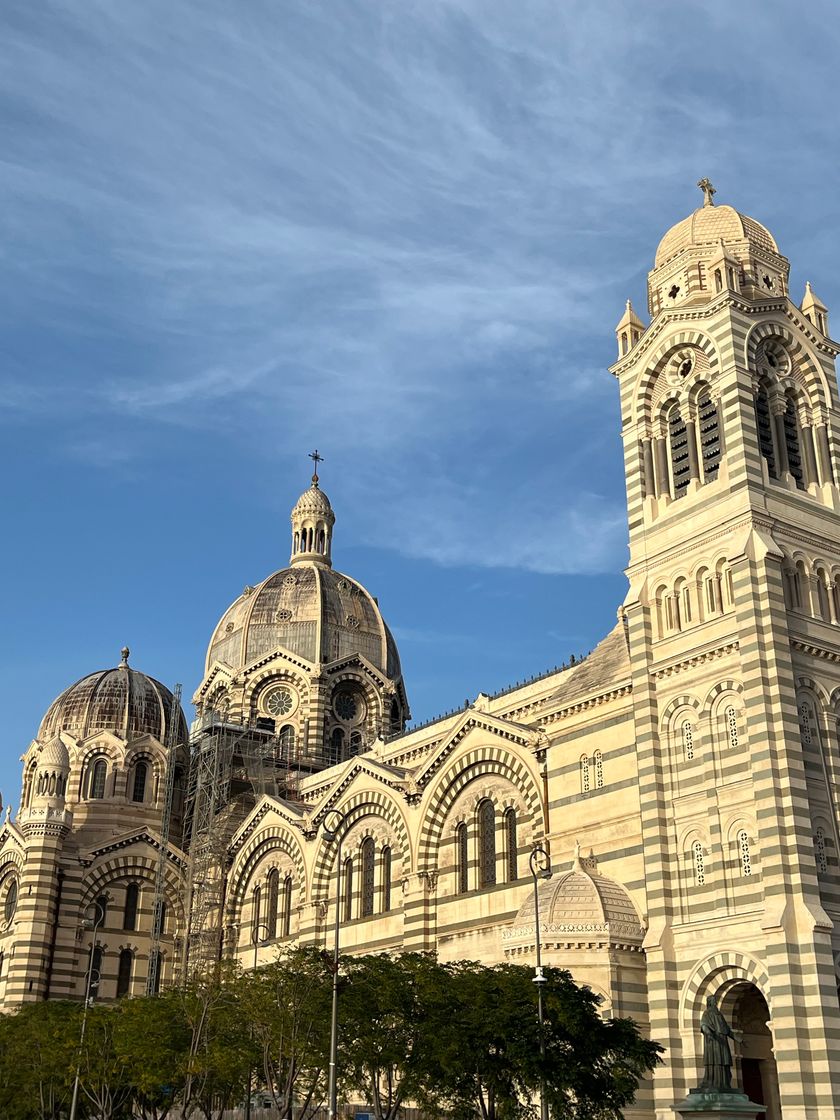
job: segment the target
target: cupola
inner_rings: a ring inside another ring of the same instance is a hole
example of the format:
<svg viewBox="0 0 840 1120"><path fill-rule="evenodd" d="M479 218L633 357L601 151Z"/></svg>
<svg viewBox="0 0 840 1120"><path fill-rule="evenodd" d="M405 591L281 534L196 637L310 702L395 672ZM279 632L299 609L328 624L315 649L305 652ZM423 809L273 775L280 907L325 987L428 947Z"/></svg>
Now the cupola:
<svg viewBox="0 0 840 1120"><path fill-rule="evenodd" d="M336 519L328 497L320 488L317 463L323 461L317 450L311 454L315 465L310 487L300 496L291 513L292 543L291 564L315 563L328 567L332 567L331 556L332 531Z"/></svg>

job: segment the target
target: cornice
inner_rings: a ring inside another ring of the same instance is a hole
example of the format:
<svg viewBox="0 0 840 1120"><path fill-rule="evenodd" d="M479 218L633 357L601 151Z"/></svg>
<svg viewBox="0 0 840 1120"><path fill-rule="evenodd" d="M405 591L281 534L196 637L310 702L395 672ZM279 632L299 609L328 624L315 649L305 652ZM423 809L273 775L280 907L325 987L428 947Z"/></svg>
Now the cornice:
<svg viewBox="0 0 840 1120"><path fill-rule="evenodd" d="M606 691L582 698L546 716L543 722L546 727L570 716L605 704L631 693L632 685L629 679L626 683Z"/></svg>
<svg viewBox="0 0 840 1120"><path fill-rule="evenodd" d="M675 675L684 670L728 655L738 650L741 643L736 640L725 645L697 653L691 656L661 667L652 671L651 675L653 679L658 680Z"/></svg>
<svg viewBox="0 0 840 1120"><path fill-rule="evenodd" d="M840 651L828 649L810 642L792 638L790 643L792 648L798 651L831 663L840 664Z"/></svg>

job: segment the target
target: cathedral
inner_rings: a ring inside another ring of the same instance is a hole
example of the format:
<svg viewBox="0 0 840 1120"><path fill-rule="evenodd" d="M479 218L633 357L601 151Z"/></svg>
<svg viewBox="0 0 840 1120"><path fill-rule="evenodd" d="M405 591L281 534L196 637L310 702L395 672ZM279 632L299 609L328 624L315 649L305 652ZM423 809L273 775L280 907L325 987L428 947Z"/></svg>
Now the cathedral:
<svg viewBox="0 0 840 1120"><path fill-rule="evenodd" d="M317 473L292 510L290 565L243 589L213 630L189 730L177 695L130 664L128 649L116 667L87 674L55 699L22 757L22 797L0 830L0 1004L7 1010L33 1000L84 997L89 974L97 1000L154 992L221 958L252 968L291 944L330 944L337 916L343 951L435 950L441 958L534 964L538 929L545 963L564 967L601 997L604 1014L631 1016L665 1048L665 1061L626 1116L662 1120L700 1079L700 1013L712 994L737 1033L734 1077L771 1120L840 1118L840 741L840 408L827 311L808 284L799 305L789 296L789 264L765 225L716 200L709 180L702 180L703 204L661 238L648 279L648 323L628 304L617 328L617 359L611 369L620 395L629 531L628 590L614 626L587 658L407 731L409 695L395 642L371 592L333 567L335 515ZM537 847L550 854L551 878L533 877Z"/></svg>

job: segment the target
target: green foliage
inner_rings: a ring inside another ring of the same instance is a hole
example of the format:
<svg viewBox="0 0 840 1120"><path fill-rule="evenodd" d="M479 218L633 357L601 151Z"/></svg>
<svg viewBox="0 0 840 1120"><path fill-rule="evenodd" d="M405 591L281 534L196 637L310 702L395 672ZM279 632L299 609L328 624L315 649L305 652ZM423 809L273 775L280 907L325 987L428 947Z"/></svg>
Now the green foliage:
<svg viewBox="0 0 840 1120"><path fill-rule="evenodd" d="M535 1116L542 1082L553 1120L617 1120L633 1098L640 1080L655 1067L661 1047L642 1038L632 1020L601 1018L593 993L575 985L567 971L545 968L545 1022L541 1037L537 1015L537 992L532 969L516 965L440 964L429 954L344 957L339 975L339 1082L344 1099L368 1104L378 1120L394 1120L408 1103L457 1120L528 1120ZM164 1120L173 1113L207 1119L242 1102L250 1085L265 1084L283 1115L308 1120L324 1102L328 1064L332 975L330 958L320 950L294 948L266 967L245 976L231 969L160 995L98 1005L89 1010L81 1049L82 1007L58 1001L30 1005L0 1020L0 1115L6 1120L58 1120L67 1114L77 1060L80 1072L80 1120Z"/></svg>

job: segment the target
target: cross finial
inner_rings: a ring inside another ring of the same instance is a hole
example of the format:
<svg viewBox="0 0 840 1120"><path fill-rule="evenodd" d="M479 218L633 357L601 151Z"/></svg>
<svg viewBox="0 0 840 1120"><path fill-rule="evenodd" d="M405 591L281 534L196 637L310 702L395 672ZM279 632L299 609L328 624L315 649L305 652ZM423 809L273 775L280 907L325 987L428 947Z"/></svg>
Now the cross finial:
<svg viewBox="0 0 840 1120"><path fill-rule="evenodd" d="M309 453L308 457L313 460L314 468L312 479L313 484L317 485L318 481L318 463L325 461L316 448L313 452Z"/></svg>
<svg viewBox="0 0 840 1120"><path fill-rule="evenodd" d="M717 193L709 178L704 177L698 181L697 186L704 192L704 206L714 206L713 197L715 193Z"/></svg>

